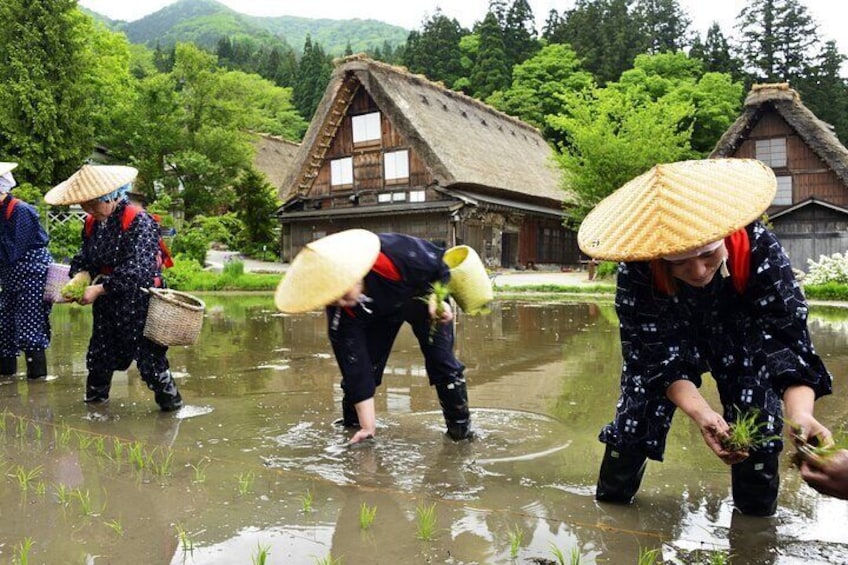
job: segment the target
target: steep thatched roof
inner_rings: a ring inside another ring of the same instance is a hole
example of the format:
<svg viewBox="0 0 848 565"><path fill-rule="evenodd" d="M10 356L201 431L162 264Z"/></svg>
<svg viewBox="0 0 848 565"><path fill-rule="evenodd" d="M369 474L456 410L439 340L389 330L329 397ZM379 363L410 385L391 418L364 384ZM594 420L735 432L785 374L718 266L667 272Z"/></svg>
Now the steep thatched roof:
<svg viewBox="0 0 848 565"><path fill-rule="evenodd" d="M312 183L307 171L314 162L315 150L337 100L345 89L361 85L416 153L421 157L440 187L458 187L505 195L537 197L562 202L567 195L560 187L560 177L553 161L553 151L535 128L469 97L399 68L358 56L345 58L336 68L305 137L290 176L285 180L281 193L282 200L305 194Z"/></svg>
<svg viewBox="0 0 848 565"><path fill-rule="evenodd" d="M801 138L835 173L844 183L848 184L848 152L838 139L830 125L820 120L802 103L799 94L785 83L778 84L759 84L753 86L746 99L743 112L735 122L720 139L710 157L728 157L733 155L759 120L765 110L772 108L798 133Z"/></svg>
<svg viewBox="0 0 848 565"><path fill-rule="evenodd" d="M298 144L286 140L280 137L267 134L258 134L254 142L255 154L253 162L254 166L267 177L269 183L279 191L284 180L289 174L299 148Z"/></svg>

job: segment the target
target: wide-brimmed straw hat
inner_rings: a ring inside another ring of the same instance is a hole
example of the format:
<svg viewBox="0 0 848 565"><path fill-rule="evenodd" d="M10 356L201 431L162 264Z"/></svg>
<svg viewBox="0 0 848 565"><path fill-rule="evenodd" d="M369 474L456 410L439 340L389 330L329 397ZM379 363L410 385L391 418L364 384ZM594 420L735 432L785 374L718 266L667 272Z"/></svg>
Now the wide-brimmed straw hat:
<svg viewBox="0 0 848 565"><path fill-rule="evenodd" d="M772 202L776 192L776 179L772 169L759 161L751 159L706 159L660 164L630 181L601 201L585 218L578 231L578 245L583 252L593 258L615 261L643 261L686 252L723 238L760 217Z"/></svg>
<svg viewBox="0 0 848 565"><path fill-rule="evenodd" d="M10 172L18 166L18 163L14 162L0 162L0 175L6 174L6 173Z"/></svg>
<svg viewBox="0 0 848 565"><path fill-rule="evenodd" d="M110 193L119 188L135 180L139 172L135 167L111 165L87 165L83 166L70 177L47 192L44 197L47 203L53 205L67 205L83 203Z"/></svg>
<svg viewBox="0 0 848 565"><path fill-rule="evenodd" d="M283 313L301 313L325 306L334 302L340 298L367 274L374 264L380 251L380 241L377 235L364 229L351 229L327 236L309 243L298 253L284 277L277 287L275 295L275 306Z"/></svg>

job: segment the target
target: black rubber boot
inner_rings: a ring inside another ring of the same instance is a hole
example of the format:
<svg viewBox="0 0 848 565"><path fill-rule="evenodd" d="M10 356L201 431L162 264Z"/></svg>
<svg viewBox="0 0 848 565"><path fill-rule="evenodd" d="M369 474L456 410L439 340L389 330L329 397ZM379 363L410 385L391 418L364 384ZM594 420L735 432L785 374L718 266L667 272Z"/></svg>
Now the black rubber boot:
<svg viewBox="0 0 848 565"><path fill-rule="evenodd" d="M10 356L8 357L0 357L0 377L12 377L16 375L17 371L17 357Z"/></svg>
<svg viewBox="0 0 848 565"><path fill-rule="evenodd" d="M84 402L91 404L102 404L108 402L111 385L112 375L111 371L105 372L89 372L86 382L86 388Z"/></svg>
<svg viewBox="0 0 848 565"><path fill-rule="evenodd" d="M464 379L460 378L451 383L435 385L447 428L447 434L455 441L471 439L474 435L470 425L470 413L468 404L467 387Z"/></svg>
<svg viewBox="0 0 848 565"><path fill-rule="evenodd" d="M39 351L25 352L25 356L27 368L27 379L32 380L45 378L47 375L47 364L45 351Z"/></svg>
<svg viewBox="0 0 848 565"><path fill-rule="evenodd" d="M342 403L342 418L341 422L344 427L351 428L360 428L360 425L354 403L351 402L347 396L343 396Z"/></svg>
<svg viewBox="0 0 848 565"><path fill-rule="evenodd" d="M636 452L625 452L614 449L607 444L600 470L597 484L595 497L597 501L629 504L638 490L647 464L647 458L644 454Z"/></svg>
<svg viewBox="0 0 848 565"><path fill-rule="evenodd" d="M778 454L754 452L747 459L740 463L732 465L732 493L735 506L740 512L747 515L765 517L773 515L776 511L779 485L779 458Z"/></svg>
<svg viewBox="0 0 848 565"><path fill-rule="evenodd" d="M156 383L148 383L148 385L154 392L156 402L164 413L179 410L183 405L183 401L170 371L164 371L158 375Z"/></svg>

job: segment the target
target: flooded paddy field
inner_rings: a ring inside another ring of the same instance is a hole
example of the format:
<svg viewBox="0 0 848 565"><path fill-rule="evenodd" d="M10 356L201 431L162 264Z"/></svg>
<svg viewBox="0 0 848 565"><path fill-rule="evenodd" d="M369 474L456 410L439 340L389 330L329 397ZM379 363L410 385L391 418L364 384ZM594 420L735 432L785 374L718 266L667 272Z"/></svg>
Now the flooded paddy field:
<svg viewBox="0 0 848 565"><path fill-rule="evenodd" d="M848 563L848 502L822 497L804 484L784 452L779 512L773 519L747 518L732 512L729 469L709 452L695 426L678 413L663 464L650 462L637 501L628 507L596 503L592 495L603 450L597 431L613 416L621 361L615 313L610 303L497 302L488 317L458 317L457 353L465 365L476 440L457 444L447 439L435 391L428 386L421 355L408 328L400 334L377 396L378 436L372 444L348 448L350 433L332 423L340 416L339 374L327 340L323 313L285 316L274 311L270 295L206 295L207 315L198 345L171 349L168 356L187 406L175 413L161 414L134 367L115 376L109 405L92 408L82 402L91 310L58 304L52 314L53 342L48 352L49 381L28 383L22 374L0 384L0 561L57 564L246 564L381 563L556 563L579 555L580 563L637 564L640 552L657 549L663 563L774 563ZM836 378L835 394L817 402L817 417L836 432L848 422L845 376L848 368L848 311L813 307L810 326L815 345ZM704 394L718 407L715 390L707 377Z"/></svg>

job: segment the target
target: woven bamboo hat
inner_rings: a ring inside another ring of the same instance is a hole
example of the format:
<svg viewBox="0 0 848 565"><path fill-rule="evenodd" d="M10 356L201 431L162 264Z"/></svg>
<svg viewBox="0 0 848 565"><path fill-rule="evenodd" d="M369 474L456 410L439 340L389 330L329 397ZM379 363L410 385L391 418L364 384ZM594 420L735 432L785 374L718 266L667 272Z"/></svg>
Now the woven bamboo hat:
<svg viewBox="0 0 848 565"><path fill-rule="evenodd" d="M67 205L83 203L107 194L135 180L138 173L136 168L127 166L87 165L83 166L69 178L47 192L44 197L47 203L53 205Z"/></svg>
<svg viewBox="0 0 848 565"><path fill-rule="evenodd" d="M615 261L643 261L687 252L723 238L760 217L772 202L776 192L776 179L772 170L760 161L749 159L707 159L660 164L630 181L601 201L585 218L578 231L578 245L583 252L593 258Z"/></svg>
<svg viewBox="0 0 848 565"><path fill-rule="evenodd" d="M488 304L494 299L491 281L479 256L473 248L461 244L446 251L443 260L450 268L451 276L448 286L451 294L466 314L474 315L486 312Z"/></svg>
<svg viewBox="0 0 848 565"><path fill-rule="evenodd" d="M364 229L352 229L333 234L308 243L296 256L286 274L277 287L275 295L275 304L278 310L287 313L301 313L325 306L340 298L368 273L377 259L380 249L380 241L377 235Z"/></svg>
<svg viewBox="0 0 848 565"><path fill-rule="evenodd" d="M6 173L10 172L18 166L18 163L12 162L0 162L0 175L6 174Z"/></svg>

